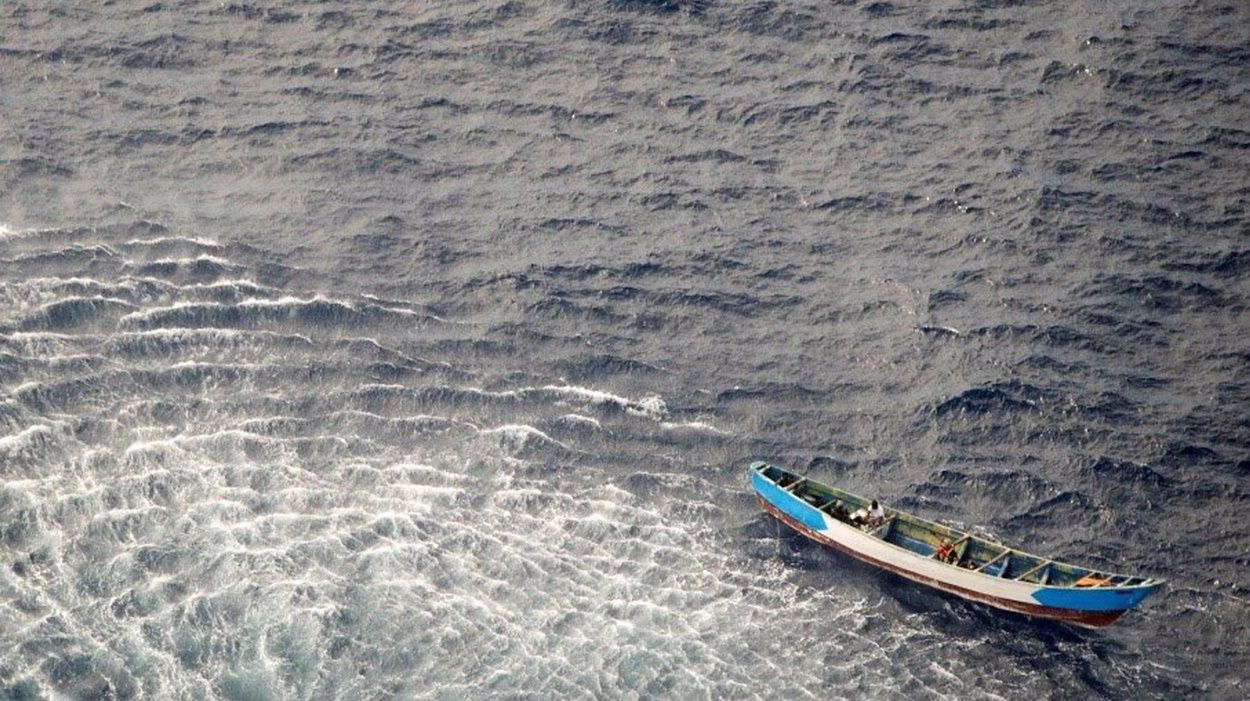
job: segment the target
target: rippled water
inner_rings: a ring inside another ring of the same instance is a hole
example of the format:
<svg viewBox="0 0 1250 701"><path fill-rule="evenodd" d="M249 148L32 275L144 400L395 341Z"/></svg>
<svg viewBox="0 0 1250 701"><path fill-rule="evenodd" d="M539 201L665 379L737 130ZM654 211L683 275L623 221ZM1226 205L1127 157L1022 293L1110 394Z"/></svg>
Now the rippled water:
<svg viewBox="0 0 1250 701"><path fill-rule="evenodd" d="M85 4L5 3L0 9L0 696L7 698L1111 698L1246 697L1250 475L1248 13L1245 4L619 2L600 3ZM1169 579L1169 588L1107 630L1090 632L986 610L862 567L776 527L750 498L744 467L763 457L929 516L974 526L1037 552Z"/></svg>

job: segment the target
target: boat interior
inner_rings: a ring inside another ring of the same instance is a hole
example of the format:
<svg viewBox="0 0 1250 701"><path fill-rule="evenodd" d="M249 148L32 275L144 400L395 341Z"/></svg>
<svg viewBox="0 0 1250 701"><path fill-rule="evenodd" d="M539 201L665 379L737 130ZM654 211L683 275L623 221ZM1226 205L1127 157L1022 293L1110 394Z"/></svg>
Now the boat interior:
<svg viewBox="0 0 1250 701"><path fill-rule="evenodd" d="M896 510L882 504L886 518L879 524L870 523L866 517L869 500L770 465L765 465L758 469L761 475L813 507L836 519L920 556L938 559L950 566L975 571L987 576L1018 580L1035 584L1062 587L1131 587L1157 584L1158 580L1100 571L1029 554L990 540Z"/></svg>

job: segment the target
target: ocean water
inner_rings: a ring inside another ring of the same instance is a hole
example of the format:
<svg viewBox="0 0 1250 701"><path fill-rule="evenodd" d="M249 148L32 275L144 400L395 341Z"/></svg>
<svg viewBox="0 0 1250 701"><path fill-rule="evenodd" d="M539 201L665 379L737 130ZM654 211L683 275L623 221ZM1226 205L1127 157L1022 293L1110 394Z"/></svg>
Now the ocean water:
<svg viewBox="0 0 1250 701"><path fill-rule="evenodd" d="M1250 698L1250 313L1250 10L1244 2L646 2L38 2L6 0L0 21L0 699L782 698L787 699ZM1110 628L1091 632L972 606L854 563L777 526L753 502L744 470L764 458L922 514L981 529L1037 553L1169 579L1169 587Z"/></svg>

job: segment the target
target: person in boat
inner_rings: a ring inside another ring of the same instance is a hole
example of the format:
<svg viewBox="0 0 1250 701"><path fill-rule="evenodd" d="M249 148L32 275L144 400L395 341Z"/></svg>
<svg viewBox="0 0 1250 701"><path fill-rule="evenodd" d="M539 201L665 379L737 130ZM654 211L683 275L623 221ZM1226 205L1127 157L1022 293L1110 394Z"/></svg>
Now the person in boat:
<svg viewBox="0 0 1250 701"><path fill-rule="evenodd" d="M860 507L851 517L852 522L857 526L869 528L875 528L881 525L885 519L884 511L876 500L872 500L868 508Z"/></svg>
<svg viewBox="0 0 1250 701"><path fill-rule="evenodd" d="M955 549L950 541L944 541L938 549L935 554L936 559L948 564L953 564L956 556L956 552Z"/></svg>
<svg viewBox="0 0 1250 701"><path fill-rule="evenodd" d="M838 520L847 523L851 522L851 515L840 500L833 506L832 515Z"/></svg>
<svg viewBox="0 0 1250 701"><path fill-rule="evenodd" d="M868 509L862 506L861 507L852 512L849 517L849 523L858 527L864 527L867 525L868 517Z"/></svg>
<svg viewBox="0 0 1250 701"><path fill-rule="evenodd" d="M871 528L876 528L883 524L885 520L885 512L876 499L871 502L868 514L868 526Z"/></svg>

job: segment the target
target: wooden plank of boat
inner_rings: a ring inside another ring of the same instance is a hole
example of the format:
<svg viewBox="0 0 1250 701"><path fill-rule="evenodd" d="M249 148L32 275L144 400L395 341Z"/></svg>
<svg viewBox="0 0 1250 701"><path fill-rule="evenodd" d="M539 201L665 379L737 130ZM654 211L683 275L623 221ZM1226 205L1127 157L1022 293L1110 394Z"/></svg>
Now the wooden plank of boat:
<svg viewBox="0 0 1250 701"><path fill-rule="evenodd" d="M987 561L973 571L983 572L991 565L998 562L998 561L1011 555L1012 551L1011 549L1005 549L1005 550L990 560ZM1005 565L1003 569L1005 570Z"/></svg>
<svg viewBox="0 0 1250 701"><path fill-rule="evenodd" d="M817 505L817 509L823 512L827 510L828 507L834 504L838 501L837 497L832 497L818 506Z"/></svg>
<svg viewBox="0 0 1250 701"><path fill-rule="evenodd" d="M897 518L890 516L878 526L874 528L870 531L875 537L883 539L887 537Z"/></svg>
<svg viewBox="0 0 1250 701"><path fill-rule="evenodd" d="M960 547L963 543L967 541L971 538L971 534L965 534L958 539L950 544L952 549Z"/></svg>
<svg viewBox="0 0 1250 701"><path fill-rule="evenodd" d="M826 511L833 503L850 510L865 507L870 500L764 463L754 463L749 474L760 505L780 521L808 537L865 562L934 588L999 608L1094 627L1108 625L1164 585L1162 580L1113 574L1037 556L969 534L961 534L953 545L962 548L953 564L932 557L938 545L956 535L949 527L886 506L887 521L875 529L863 528ZM964 558L978 561L976 567L962 565ZM1083 578L1098 575L1080 585Z"/></svg>
<svg viewBox="0 0 1250 701"><path fill-rule="evenodd" d="M1053 563L1052 561L1046 560L1015 578L1019 580L1022 580Z"/></svg>

